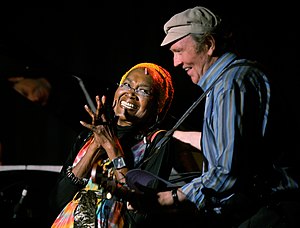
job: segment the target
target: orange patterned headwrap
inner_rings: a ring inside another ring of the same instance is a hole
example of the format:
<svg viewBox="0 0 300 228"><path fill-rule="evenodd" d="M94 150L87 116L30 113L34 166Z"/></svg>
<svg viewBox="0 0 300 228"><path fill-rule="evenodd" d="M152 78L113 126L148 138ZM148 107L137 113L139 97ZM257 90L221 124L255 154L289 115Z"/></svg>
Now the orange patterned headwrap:
<svg viewBox="0 0 300 228"><path fill-rule="evenodd" d="M120 84L122 84L130 72L135 69L139 68L143 68L147 69L146 73L152 77L155 90L156 93L160 93L158 95L158 112L162 118L163 118L169 109L174 95L174 89L171 76L169 72L167 70L160 66L156 64L152 63L139 63L127 71L122 77L120 81Z"/></svg>

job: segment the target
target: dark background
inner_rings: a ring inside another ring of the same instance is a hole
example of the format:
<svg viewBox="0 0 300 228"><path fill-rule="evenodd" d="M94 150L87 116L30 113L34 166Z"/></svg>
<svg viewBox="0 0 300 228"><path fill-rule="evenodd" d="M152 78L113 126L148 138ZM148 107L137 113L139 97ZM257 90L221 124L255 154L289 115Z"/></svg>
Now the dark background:
<svg viewBox="0 0 300 228"><path fill-rule="evenodd" d="M0 8L0 77L19 74L24 71L25 66L29 66L28 75L46 76L52 83L54 89L48 108L37 106L3 84L0 89L1 114L0 119L1 138L5 143L4 157L6 161L5 165L62 165L79 131L83 129L78 120L90 120L83 108L86 100L77 82L71 75L76 75L82 78L92 98L97 94L110 94L121 77L129 68L140 62L155 62L167 68L174 77L175 97L164 127L171 128L193 102L200 96L201 92L190 80L182 70L173 68L171 51L159 46L164 36L163 25L174 14L199 4L215 10L231 22L233 30L236 34L237 44L241 55L261 62L270 72L269 78L272 84L272 114L270 118L270 129L268 133L270 144L269 150L274 151L274 156L279 153L282 164L298 167L300 161L298 144L299 138L299 62L299 13L295 3L287 1L278 3L267 4L262 1L240 1L236 3L225 1L160 1L144 1L100 2L97 6L87 3L73 4L64 4L60 1L61 8L31 7L18 7L19 3L12 8ZM47 209L39 204L48 198L48 192L55 180L56 174L52 172L23 170L19 171L0 171L1 177L0 215L4 218L9 219L10 227L27 224L37 228L48 222ZM181 124L182 129L197 130L201 128L201 105ZM26 186L29 192L18 215L19 219L11 221L13 210L19 201L21 193Z"/></svg>
<svg viewBox="0 0 300 228"><path fill-rule="evenodd" d="M213 9L231 23L237 39L237 45L242 56L260 61L264 64L271 73L269 77L273 87L273 99L276 111L273 112L271 133L277 133L276 149L292 151L298 150L294 145L297 140L299 123L298 99L299 55L298 14L296 5L286 1L282 4L271 4L262 6L259 1L232 3L208 1L183 1L176 5L173 1L147 2L136 3L129 1L118 3L108 2L103 5L59 8L29 7L10 9L1 8L0 19L0 55L7 57L18 69L28 65L36 75L51 77L59 91L52 99L54 109L34 111L30 109L24 114L15 114L23 111L18 105L12 120L5 120L6 124L15 123L7 128L13 129L13 135L18 131L19 136L13 139L19 150L24 151L30 143L24 138L24 134L40 144L31 144L30 154L34 153L34 158L28 158L28 149L25 153L19 152L18 159L15 163L61 164L75 135L82 129L79 120L89 119L83 108L86 101L76 81L71 75L76 75L82 78L92 98L97 94L106 94L112 91L124 72L137 63L142 62L155 62L167 68L173 76L175 85L175 96L166 127L170 127L174 124L201 93L200 89L194 85L182 70L173 68L172 53L165 47L159 47L164 36L163 25L174 14L199 4ZM197 108L187 119L182 126L187 129L196 130L200 127L199 119L201 108ZM6 116L12 116L9 110L2 105L2 109ZM8 96L2 96L5 101L11 103L12 98ZM1 66L5 65L7 60L1 62ZM39 121L38 127L34 126Z"/></svg>

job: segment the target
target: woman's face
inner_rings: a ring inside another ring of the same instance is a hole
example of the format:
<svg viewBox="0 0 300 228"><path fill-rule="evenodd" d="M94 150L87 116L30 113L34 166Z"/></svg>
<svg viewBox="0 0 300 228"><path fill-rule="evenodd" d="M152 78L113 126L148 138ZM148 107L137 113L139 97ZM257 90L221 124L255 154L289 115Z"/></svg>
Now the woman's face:
<svg viewBox="0 0 300 228"><path fill-rule="evenodd" d="M153 80L151 76L146 74L144 68L138 68L133 70L132 70L124 81L118 88L115 93L114 100L114 112L117 117L118 115L118 125L123 126L130 126L142 122L147 122L148 119L156 115L156 109L157 105L153 102L155 101L153 94Z"/></svg>

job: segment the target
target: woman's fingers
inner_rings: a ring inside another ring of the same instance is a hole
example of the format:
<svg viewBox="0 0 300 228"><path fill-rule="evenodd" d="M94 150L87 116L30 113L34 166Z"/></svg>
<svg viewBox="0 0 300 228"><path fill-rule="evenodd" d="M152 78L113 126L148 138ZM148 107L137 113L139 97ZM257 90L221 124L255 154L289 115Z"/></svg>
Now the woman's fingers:
<svg viewBox="0 0 300 228"><path fill-rule="evenodd" d="M96 98L97 108L95 113L90 109L88 105L85 105L84 107L85 109L92 118L92 124L88 124L82 121L80 123L84 126L92 130L93 125L94 127L98 125L107 125L108 123L107 124L105 113L106 115L105 108L106 97L102 95L101 99L97 94Z"/></svg>
<svg viewBox="0 0 300 228"><path fill-rule="evenodd" d="M85 109L92 118L94 115L92 111L88 106L89 105L85 105L84 107Z"/></svg>
<svg viewBox="0 0 300 228"><path fill-rule="evenodd" d="M105 108L106 97L104 95L100 98L97 94L96 98L97 108L95 119L95 124L101 124L99 125L104 124L106 124L106 115L105 117L106 113Z"/></svg>
<svg viewBox="0 0 300 228"><path fill-rule="evenodd" d="M96 127L95 126L91 124L89 124L83 121L80 121L80 124L87 128L91 130L94 130L92 129Z"/></svg>

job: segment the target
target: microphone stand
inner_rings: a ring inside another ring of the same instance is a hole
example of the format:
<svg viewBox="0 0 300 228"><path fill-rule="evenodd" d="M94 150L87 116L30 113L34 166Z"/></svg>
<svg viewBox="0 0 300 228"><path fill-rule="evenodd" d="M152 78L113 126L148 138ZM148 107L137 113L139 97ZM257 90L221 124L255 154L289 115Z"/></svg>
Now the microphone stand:
<svg viewBox="0 0 300 228"><path fill-rule="evenodd" d="M93 112L97 111L96 110L96 108L89 94L86 89L84 84L81 78L77 76L73 75L71 76L75 77L79 82L79 84L82 90L83 91L87 101Z"/></svg>

